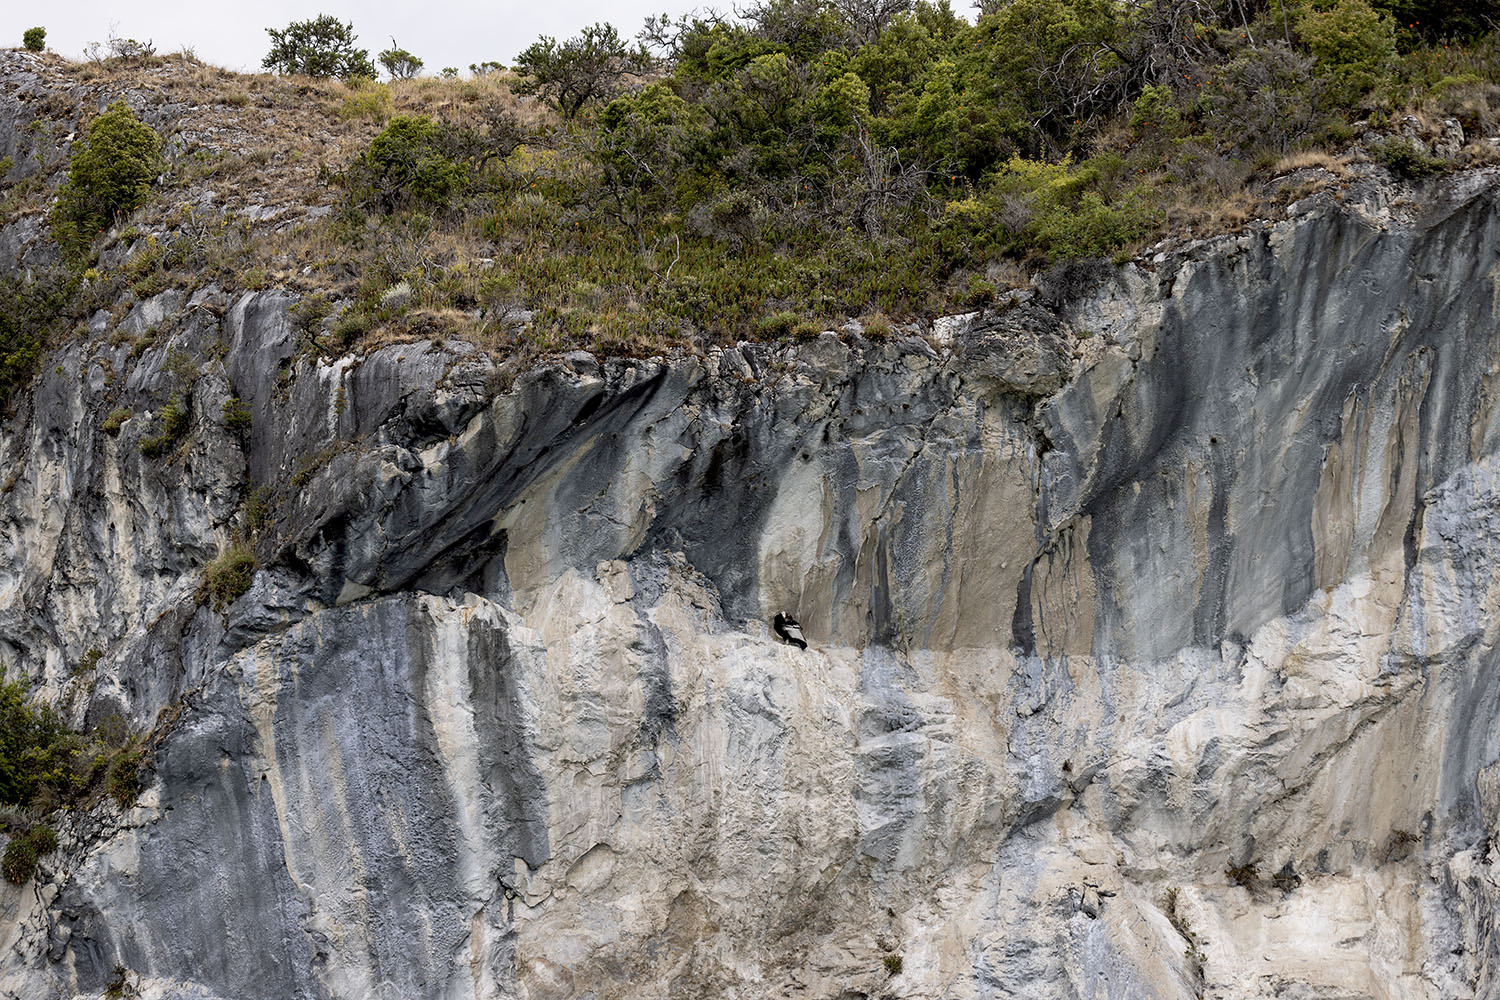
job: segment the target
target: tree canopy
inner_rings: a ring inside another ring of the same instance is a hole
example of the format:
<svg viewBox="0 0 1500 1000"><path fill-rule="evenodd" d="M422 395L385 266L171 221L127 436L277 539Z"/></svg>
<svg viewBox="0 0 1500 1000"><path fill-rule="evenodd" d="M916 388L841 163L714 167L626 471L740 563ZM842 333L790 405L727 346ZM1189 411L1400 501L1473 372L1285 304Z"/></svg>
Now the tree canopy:
<svg viewBox="0 0 1500 1000"><path fill-rule="evenodd" d="M261 63L263 67L284 74L299 74L314 77L337 77L345 79L376 76L367 49L358 48L352 22L342 22L330 15L321 15L314 19L291 23L284 29L266 29L272 40L272 47Z"/></svg>

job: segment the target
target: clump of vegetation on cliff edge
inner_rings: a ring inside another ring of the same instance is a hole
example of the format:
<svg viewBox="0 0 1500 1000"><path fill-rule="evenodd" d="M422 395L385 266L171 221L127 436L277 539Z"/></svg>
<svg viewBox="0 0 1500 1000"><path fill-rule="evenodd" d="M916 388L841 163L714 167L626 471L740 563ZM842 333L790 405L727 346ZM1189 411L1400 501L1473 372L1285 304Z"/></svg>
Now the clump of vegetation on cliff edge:
<svg viewBox="0 0 1500 1000"><path fill-rule="evenodd" d="M842 317L881 314L901 319L984 305L1035 268L1070 259L1128 254L1173 227L1232 228L1251 217L1250 180L1282 164L1345 167L1335 154L1364 130L1385 127L1406 111L1455 116L1470 134L1494 129L1500 113L1493 3L1482 0L1418 23L1402 0L1017 0L991 5L971 24L942 2L854 5L806 0L764 0L734 19L707 13L647 23L654 60L602 24L563 44L547 38L519 55L516 91L544 97L557 116L523 125L513 114L479 122L430 117L396 119L343 177L350 196L334 230L364 275L341 333L346 340L446 310L480 314L498 342L545 351L580 343L602 350L651 351L683 336L760 337L824 328ZM473 242L487 262L483 270L401 249L438 242L438 233ZM404 149L400 170L370 168L391 146ZM380 298L398 283L406 291L395 309ZM1408 176L1410 157L1384 155Z"/></svg>
<svg viewBox="0 0 1500 1000"><path fill-rule="evenodd" d="M26 820L65 807L89 802L107 794L127 806L139 791L139 773L145 762L145 752L138 738L130 735L124 723L115 716L84 734L69 728L52 708L31 698L25 685L18 681L0 681L0 810L0 828L10 827L15 858L7 850L5 874L14 881L25 880L11 874L20 871L27 859L50 852L56 845L49 829Z"/></svg>

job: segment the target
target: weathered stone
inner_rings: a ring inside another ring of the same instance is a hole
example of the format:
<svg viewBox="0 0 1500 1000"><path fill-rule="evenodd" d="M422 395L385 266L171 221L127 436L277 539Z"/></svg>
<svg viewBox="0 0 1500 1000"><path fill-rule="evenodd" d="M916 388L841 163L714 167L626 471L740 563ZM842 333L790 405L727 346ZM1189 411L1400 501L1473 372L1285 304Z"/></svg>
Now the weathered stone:
<svg viewBox="0 0 1500 1000"><path fill-rule="evenodd" d="M1372 187L1243 234L1158 250L1151 265L1055 275L1017 305L958 327L942 355L920 337L758 345L635 361L572 356L521 371L461 345L399 344L332 360L310 351L282 292L146 300L132 314L158 334L141 354L109 345L105 319L55 353L0 434L0 663L80 722L116 712L160 734L146 793L128 810L107 801L57 819L63 846L28 887L0 886L0 997L97 996L122 963L152 998L593 997L1478 998L1497 994L1499 866L1489 849L1500 813L1500 341L1496 175L1471 171L1426 187L1418 214ZM203 566L241 532L251 491L266 507L254 586L223 612L198 604ZM194 359L191 431L172 454L147 460L138 445L181 373L172 352ZM766 623L783 608L800 618L811 648L780 644ZM250 406L253 427L242 439L221 420L231 394ZM91 686L72 672L88 649L101 650ZM120 406L138 415L109 436L100 425Z"/></svg>

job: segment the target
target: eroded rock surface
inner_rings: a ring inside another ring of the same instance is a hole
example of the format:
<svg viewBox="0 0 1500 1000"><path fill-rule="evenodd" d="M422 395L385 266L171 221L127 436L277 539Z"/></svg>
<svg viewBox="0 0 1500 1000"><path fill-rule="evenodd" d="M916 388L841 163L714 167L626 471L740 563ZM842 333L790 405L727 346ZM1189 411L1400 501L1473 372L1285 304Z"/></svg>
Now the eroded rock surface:
<svg viewBox="0 0 1500 1000"><path fill-rule="evenodd" d="M135 806L70 814L36 884L0 888L0 997L97 996L121 963L153 998L746 997L1289 998L1413 1000L1497 996L1495 832L1500 821L1500 462L1499 181L1477 171L1404 193L1375 183L1307 205L1294 217L1079 280L1064 275L995 312L945 324L932 339L835 337L631 362L572 355L522 370L460 344L405 343L339 359L320 357L288 319L288 294L169 293L135 306L122 328L161 331L143 352L97 328L56 355L0 436L0 661L81 721L116 711L160 735L150 786ZM197 598L204 565L250 527L261 568L252 589L222 612ZM139 450L183 365L192 358L192 432L166 456ZM794 610L813 648L779 644L766 624L778 609ZM248 434L225 425L231 395L251 410Z"/></svg>

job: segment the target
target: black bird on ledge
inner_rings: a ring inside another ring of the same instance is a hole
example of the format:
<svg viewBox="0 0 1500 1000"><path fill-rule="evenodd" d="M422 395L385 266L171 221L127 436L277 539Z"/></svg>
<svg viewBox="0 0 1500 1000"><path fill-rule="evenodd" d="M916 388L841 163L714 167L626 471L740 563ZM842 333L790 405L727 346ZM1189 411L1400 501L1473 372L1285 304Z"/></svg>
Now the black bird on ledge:
<svg viewBox="0 0 1500 1000"><path fill-rule="evenodd" d="M808 646L799 624L795 619L783 612L778 612L773 621L773 628L776 634L784 641L805 650Z"/></svg>

